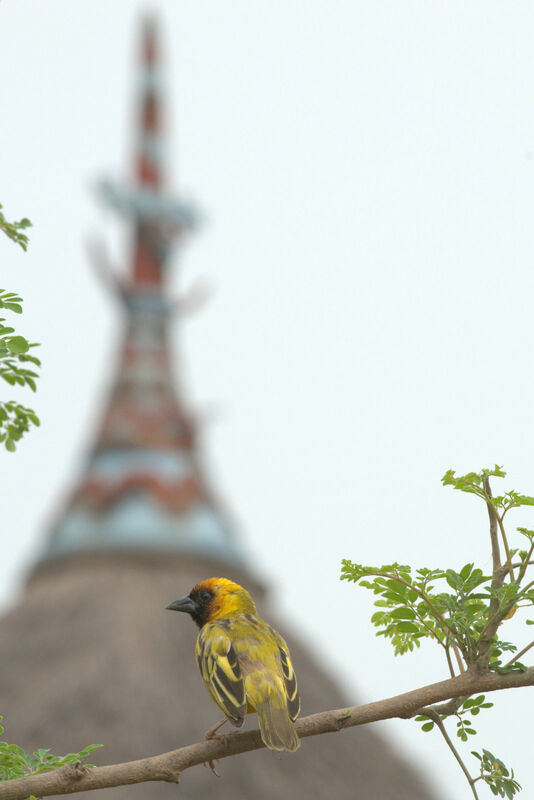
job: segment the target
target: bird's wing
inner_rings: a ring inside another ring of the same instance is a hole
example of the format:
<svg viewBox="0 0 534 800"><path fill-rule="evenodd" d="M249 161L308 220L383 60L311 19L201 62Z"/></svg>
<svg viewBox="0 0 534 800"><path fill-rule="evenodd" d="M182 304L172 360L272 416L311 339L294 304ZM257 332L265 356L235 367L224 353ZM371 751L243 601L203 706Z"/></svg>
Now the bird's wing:
<svg viewBox="0 0 534 800"><path fill-rule="evenodd" d="M287 697L287 705L290 718L294 721L297 718L300 711L300 698L296 676L287 647L280 647L280 655Z"/></svg>
<svg viewBox="0 0 534 800"><path fill-rule="evenodd" d="M277 645L279 649L280 659L284 681L287 700L287 706L290 718L294 721L300 712L300 698L297 681L290 655L288 646L282 636L270 626L268 627L274 636Z"/></svg>
<svg viewBox="0 0 534 800"><path fill-rule="evenodd" d="M213 624L204 626L197 639L196 656L198 666L209 693L231 722L238 727L242 725L246 714L245 688L238 657L229 637L220 626Z"/></svg>

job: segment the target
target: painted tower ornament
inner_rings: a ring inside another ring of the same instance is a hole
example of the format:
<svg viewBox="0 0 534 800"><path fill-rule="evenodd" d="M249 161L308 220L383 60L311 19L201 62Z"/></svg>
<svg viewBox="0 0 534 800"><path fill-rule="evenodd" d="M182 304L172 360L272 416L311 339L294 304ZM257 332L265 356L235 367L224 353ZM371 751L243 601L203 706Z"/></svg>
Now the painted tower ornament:
<svg viewBox="0 0 534 800"><path fill-rule="evenodd" d="M179 244L194 227L197 216L193 208L165 192L165 144L163 135L160 66L154 23L146 20L143 30L140 78L140 103L133 185L121 186L105 181L99 186L104 199L133 225L134 233L130 270L126 279L113 278L125 315L125 325L118 366L96 440L80 480L52 530L44 560L80 551L122 548L174 550L240 564L244 560L228 519L210 491L199 459L196 422L179 395L173 375L169 331L171 320L181 309L169 296L166 281L172 247Z"/></svg>

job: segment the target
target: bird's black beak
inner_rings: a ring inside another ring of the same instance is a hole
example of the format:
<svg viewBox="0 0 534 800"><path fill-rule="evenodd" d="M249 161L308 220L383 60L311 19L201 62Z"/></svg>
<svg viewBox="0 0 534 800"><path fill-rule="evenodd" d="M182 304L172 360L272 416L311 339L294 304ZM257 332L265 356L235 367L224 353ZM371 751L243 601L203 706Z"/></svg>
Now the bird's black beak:
<svg viewBox="0 0 534 800"><path fill-rule="evenodd" d="M166 606L166 609L185 612L190 614L196 612L196 606L193 600L189 596L185 596L180 598Z"/></svg>

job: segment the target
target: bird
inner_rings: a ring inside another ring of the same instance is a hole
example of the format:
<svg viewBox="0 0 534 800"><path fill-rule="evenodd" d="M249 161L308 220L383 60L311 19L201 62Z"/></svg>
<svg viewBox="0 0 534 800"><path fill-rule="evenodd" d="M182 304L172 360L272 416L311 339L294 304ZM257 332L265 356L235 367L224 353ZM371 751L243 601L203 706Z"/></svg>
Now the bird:
<svg viewBox="0 0 534 800"><path fill-rule="evenodd" d="M293 724L300 711L300 698L295 674L287 644L279 633L259 617L252 597L243 587L226 578L215 577L202 581L193 587L189 594L167 605L166 609L188 613L200 629L195 650L197 664L209 694L226 716L223 720L207 732L206 739L214 738L218 729L228 721L236 727L241 727L247 713L257 712L262 742L271 750L296 751L301 743Z"/></svg>

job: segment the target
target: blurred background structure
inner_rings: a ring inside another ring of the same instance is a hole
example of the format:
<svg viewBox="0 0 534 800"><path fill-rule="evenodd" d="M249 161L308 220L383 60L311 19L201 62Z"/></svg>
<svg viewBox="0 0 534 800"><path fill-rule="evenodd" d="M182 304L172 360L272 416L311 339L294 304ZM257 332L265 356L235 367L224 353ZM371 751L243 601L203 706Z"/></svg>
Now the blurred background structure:
<svg viewBox="0 0 534 800"><path fill-rule="evenodd" d="M199 739L218 714L203 687L192 656L196 631L189 621L164 612L165 604L206 576L223 574L243 583L266 608L262 569L251 569L230 515L215 495L203 465L197 424L184 398L181 367L175 376L169 328L172 317L181 315L184 306L170 295L168 276L173 245L179 245L196 222L193 209L168 194L158 40L153 20L144 22L140 72L140 96L133 179L127 186L106 182L101 187L106 199L131 225L129 272L123 276L109 268L101 252L95 257L123 315L123 336L111 389L96 436L78 480L53 524L44 548L19 602L0 620L0 707L8 722L9 738L28 749L51 747L54 752L74 751L94 741L106 744L93 760L103 764L165 752ZM306 740L295 755L260 751L223 762L220 781L201 767L185 774L179 787L146 784L103 792L107 795L169 797L256 798L387 798L391 800L425 800L431 796L414 770L370 726ZM303 714L348 704L333 680L294 633L287 633L303 697Z"/></svg>

